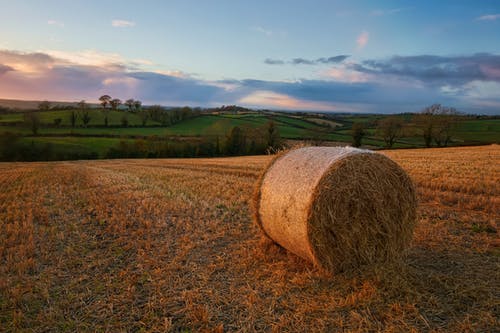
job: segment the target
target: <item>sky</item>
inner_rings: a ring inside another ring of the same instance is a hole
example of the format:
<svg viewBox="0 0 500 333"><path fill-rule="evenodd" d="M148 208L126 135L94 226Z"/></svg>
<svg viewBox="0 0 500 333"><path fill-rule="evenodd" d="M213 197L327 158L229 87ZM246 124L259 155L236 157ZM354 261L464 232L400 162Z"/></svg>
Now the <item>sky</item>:
<svg viewBox="0 0 500 333"><path fill-rule="evenodd" d="M288 110L375 113L417 112L434 103L440 103L466 113L500 114L500 1L386 1L310 1L166 0L121 1L65 0L0 0L0 98L32 100L95 101L104 93L123 100L130 98L139 99L145 104L184 105L208 107L235 104L249 107Z"/></svg>

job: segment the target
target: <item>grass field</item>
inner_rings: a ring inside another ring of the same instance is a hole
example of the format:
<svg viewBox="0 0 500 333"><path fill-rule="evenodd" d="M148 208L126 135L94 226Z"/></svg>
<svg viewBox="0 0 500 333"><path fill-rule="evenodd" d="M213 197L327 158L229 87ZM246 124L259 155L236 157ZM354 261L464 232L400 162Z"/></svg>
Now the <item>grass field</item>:
<svg viewBox="0 0 500 333"><path fill-rule="evenodd" d="M40 122L43 124L54 125L54 119L61 118L61 126L69 127L71 125L70 116L72 111L64 110L58 110L54 111L36 111L40 116ZM142 121L139 115L131 112L121 111L114 111L108 110L108 124L112 126L121 125L121 120L126 115L129 125L134 126L142 125ZM101 110L95 109L89 109L88 111L90 118L89 127L94 126L103 126L105 114ZM23 113L17 112L6 114L0 115L0 123L23 122ZM154 121L149 120L146 125L159 125L159 123ZM76 122L79 126L81 123L81 119Z"/></svg>
<svg viewBox="0 0 500 333"><path fill-rule="evenodd" d="M314 131L322 128L302 120L284 116L271 118L267 116L257 115L228 116L210 115L206 115L186 120L176 124L166 127L92 127L96 125L102 126L103 122L103 114L96 110L91 111L99 117L91 117L91 121L88 128L81 127L73 128L69 127L65 122L69 121L69 114L63 125L66 126L58 128L42 126L39 131L40 135L49 134L66 134L70 135L73 133L90 136L95 135L140 135L144 136L153 135L177 135L188 136L217 135L224 136L231 131L234 126L239 126L245 128L252 128L263 127L273 118L280 130L281 135L286 138L292 138L313 137ZM70 111L51 111L49 112L41 112L41 122L48 124L53 124L54 114L61 113L66 113ZM30 134L30 129L22 126L1 126L0 131L7 131L24 134ZM18 114L8 114L1 117L0 122L9 123L17 121L22 121L22 115ZM119 125L123 112L110 112L110 120L109 124L114 126ZM128 117L130 126L140 125L140 120L138 116L134 114L129 114ZM149 121L148 126L156 126L159 124Z"/></svg>
<svg viewBox="0 0 500 333"><path fill-rule="evenodd" d="M71 156L72 152L92 156L104 157L110 149L116 147L117 139L132 139L153 136L162 138L173 137L182 137L193 140L202 137L209 141L219 140L223 144L235 126L242 128L248 136L265 136L265 128L271 119L278 128L281 138L289 140L300 140L326 144L337 143L348 144L352 142L352 126L354 122L364 122L366 135L363 139L363 146L371 148L385 148L385 142L376 129L376 121L386 116L369 114L349 115L338 114L326 121L325 115L297 115L281 112L256 112L211 114L207 113L166 126L148 119L147 126L143 127L139 114L123 111L108 111L109 127L104 127L104 113L97 109L90 109L90 123L84 128L79 118L74 129L70 125L70 111L66 110L37 111L42 122L35 137L28 125L23 123L23 113L19 111L0 114L0 135L7 132L15 133L24 137L23 141L39 146L49 143L52 150L60 156ZM486 119L462 116L452 131L451 146L462 145L475 145L500 143L500 119L491 117ZM424 142L412 122L410 113L395 116L404 119L406 126L404 137L396 139L393 148L413 148L424 147ZM128 126L123 126L121 121L125 115L128 120ZM58 118L62 119L61 125L56 127L53 121ZM78 150L71 151L71 146ZM68 138L68 143L62 138Z"/></svg>
<svg viewBox="0 0 500 333"><path fill-rule="evenodd" d="M409 173L416 184L419 197L419 222L404 268L330 275L319 271L308 263L265 241L251 221L249 203L254 183L270 156L208 159L114 160L35 163L0 163L0 326L2 331L171 331L175 332L224 331L326 332L339 331L361 332L374 331L399 332L424 331L445 332L492 332L499 328L499 265L500 147L494 146L384 151Z"/></svg>

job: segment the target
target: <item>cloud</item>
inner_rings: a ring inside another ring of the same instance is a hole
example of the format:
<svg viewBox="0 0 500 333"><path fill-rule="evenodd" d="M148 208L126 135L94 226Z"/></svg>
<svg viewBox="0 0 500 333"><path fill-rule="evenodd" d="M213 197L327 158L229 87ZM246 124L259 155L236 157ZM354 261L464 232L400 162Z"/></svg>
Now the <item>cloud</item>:
<svg viewBox="0 0 500 333"><path fill-rule="evenodd" d="M135 22L125 20L117 19L116 20L112 20L111 25L114 27L122 28L133 27L136 25Z"/></svg>
<svg viewBox="0 0 500 333"><path fill-rule="evenodd" d="M302 58L295 58L291 60L291 63L295 65L299 65L303 64L308 65L312 65L316 63L315 61Z"/></svg>
<svg viewBox="0 0 500 333"><path fill-rule="evenodd" d="M211 104L212 101L216 100L216 96L222 94L224 90L205 81L187 78L172 76L150 72L134 72L126 75L139 81L136 93L144 99L148 101L153 101L158 103L181 104L202 105Z"/></svg>
<svg viewBox="0 0 500 333"><path fill-rule="evenodd" d="M26 74L35 74L53 65L54 61L52 57L47 54L40 52L26 53L14 51L6 50L0 50L0 64L11 69L11 71L18 71L22 72Z"/></svg>
<svg viewBox="0 0 500 333"><path fill-rule="evenodd" d="M56 20L48 20L47 23L49 25L57 26L58 27L62 27L60 28L64 27L64 23Z"/></svg>
<svg viewBox="0 0 500 333"><path fill-rule="evenodd" d="M12 67L5 65L0 64L0 75L4 74L10 71L13 71L14 69Z"/></svg>
<svg viewBox="0 0 500 333"><path fill-rule="evenodd" d="M377 9L373 10L370 14L372 16L382 16L394 14L402 11L410 9L411 8L396 8L392 9Z"/></svg>
<svg viewBox="0 0 500 333"><path fill-rule="evenodd" d="M369 38L369 33L366 31L364 31L357 37L356 42L358 46L358 49L361 49L365 47L365 46L368 42Z"/></svg>
<svg viewBox="0 0 500 333"><path fill-rule="evenodd" d="M93 66L104 67L109 66L130 67L139 66L141 61L128 61L120 55L116 53L105 53L90 49L75 52L71 52L55 50L47 50L41 51L45 54L49 56L69 63L74 64L89 66Z"/></svg>
<svg viewBox="0 0 500 333"><path fill-rule="evenodd" d="M356 83L363 82L368 82L374 78L369 74L354 70L351 68L351 65L347 65L349 66L335 67L330 68L322 74L327 78L332 79L338 82Z"/></svg>
<svg viewBox="0 0 500 333"><path fill-rule="evenodd" d="M264 107L277 109L361 112L408 112L417 111L430 104L437 102L456 107L460 110L496 114L500 103L500 97L497 92L500 86L500 56L488 54L448 57L429 55L397 57L386 59L370 59L359 62L335 63L318 79L287 81L272 81L248 79L211 81L195 78L180 71L147 70L132 60L128 60L118 55L84 51L74 53L60 52L45 53L41 52L26 53L0 49L0 98L39 100L82 100L95 101L99 95L108 94L122 99L131 98L140 99L146 104L214 106L224 104L243 104L257 108Z"/></svg>
<svg viewBox="0 0 500 333"><path fill-rule="evenodd" d="M327 58L323 57L314 60L302 58L295 58L289 61L285 61L280 59L272 59L268 58L264 60L264 63L270 65L283 65L287 63L294 65L307 65L330 64L335 64L340 63L349 57L349 55L339 55L333 56Z"/></svg>
<svg viewBox="0 0 500 333"><path fill-rule="evenodd" d="M337 55L339 56L334 56L327 58L320 58L315 61L319 63L330 64L335 63L339 63L343 61L349 57L349 55Z"/></svg>
<svg viewBox="0 0 500 333"><path fill-rule="evenodd" d="M254 26L249 28L251 30L259 33L265 36L270 38L273 37L279 37L283 38L287 36L287 32L284 30L273 30L259 26Z"/></svg>
<svg viewBox="0 0 500 333"><path fill-rule="evenodd" d="M272 91L256 91L238 100L238 103L252 107L260 107L290 110L305 110L328 111L335 111L337 108L333 105L326 103L311 101L305 101L283 94L276 93Z"/></svg>
<svg viewBox="0 0 500 333"><path fill-rule="evenodd" d="M500 14L490 14L488 15L484 15L477 18L477 20L488 21L493 21L499 19L500 19Z"/></svg>
<svg viewBox="0 0 500 333"><path fill-rule="evenodd" d="M500 55L496 55L485 53L479 53L468 56L441 56L429 55L407 56L395 56L389 59L383 60L366 60L359 64L353 64L351 68L359 72L376 75L388 75L419 80L427 84L448 85L454 86L477 80L482 81L495 81L500 82Z"/></svg>
<svg viewBox="0 0 500 333"><path fill-rule="evenodd" d="M252 27L251 30L256 31L265 35L269 37L273 35L275 33L272 30L266 29L260 26L254 26L256 27Z"/></svg>
<svg viewBox="0 0 500 333"><path fill-rule="evenodd" d="M282 60L276 59L266 58L264 61L265 64L272 65L282 65L286 63Z"/></svg>
<svg viewBox="0 0 500 333"><path fill-rule="evenodd" d="M453 96L444 98L434 89L423 86L405 85L398 82L389 83L371 82L361 82L349 83L326 80L303 80L291 82L255 80L244 80L238 81L234 80L229 82L239 87L231 97L235 100L255 106L262 102L264 105L275 104L275 108L284 108L304 110L326 110L344 112L379 112L384 113L417 111L438 100L447 105L453 105L449 101L454 100Z"/></svg>
<svg viewBox="0 0 500 333"><path fill-rule="evenodd" d="M97 96L108 94L122 98L134 97L142 100L147 103L158 103L170 105L209 105L220 101L227 104L224 94L225 90L207 81L193 79L179 71L159 73L137 70L135 62L126 60L117 55L108 55L94 51L84 51L75 53L59 52L53 51L49 54L40 52L28 53L0 50L0 98L30 99L71 100L96 100Z"/></svg>

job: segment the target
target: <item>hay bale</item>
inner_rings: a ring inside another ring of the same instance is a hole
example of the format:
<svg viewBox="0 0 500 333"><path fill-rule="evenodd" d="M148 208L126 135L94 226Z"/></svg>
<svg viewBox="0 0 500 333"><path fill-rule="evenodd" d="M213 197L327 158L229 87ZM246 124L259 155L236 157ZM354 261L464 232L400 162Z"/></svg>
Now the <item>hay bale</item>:
<svg viewBox="0 0 500 333"><path fill-rule="evenodd" d="M416 219L416 197L413 185L409 177L395 162L380 154L361 149L336 147L307 147L294 150L276 157L270 164L257 183L254 199L254 215L256 222L268 237L286 249L324 269L332 272L356 268L364 265L398 260L401 256L411 239Z"/></svg>

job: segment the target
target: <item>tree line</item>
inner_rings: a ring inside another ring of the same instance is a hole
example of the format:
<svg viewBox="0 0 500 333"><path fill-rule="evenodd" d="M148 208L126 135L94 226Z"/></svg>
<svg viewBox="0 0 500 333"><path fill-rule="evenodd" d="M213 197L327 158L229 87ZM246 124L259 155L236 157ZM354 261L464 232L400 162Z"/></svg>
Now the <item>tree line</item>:
<svg viewBox="0 0 500 333"><path fill-rule="evenodd" d="M109 120L109 115L110 111L117 111L121 105L127 106L121 117L119 126L124 127L129 127L129 113L136 114L140 119L142 127L148 126L148 122L155 122L155 126L170 126L182 121L199 116L202 112L202 108L193 108L186 106L182 107L166 108L160 105L155 105L143 107L141 100L129 99L123 103L120 99L112 97L108 95L104 95L99 98L101 108L98 109L104 114L102 127L110 127ZM68 120L71 128L75 128L79 126L86 128L92 119L91 107L84 99L72 106L66 107L65 110L69 110ZM36 136L41 126L40 116L37 112L31 111L23 114L23 122L31 131ZM43 101L38 106L39 111L48 111L52 109L51 103L47 101ZM60 127L62 123L63 119L59 117L53 120L53 127Z"/></svg>
<svg viewBox="0 0 500 333"><path fill-rule="evenodd" d="M153 136L142 139L134 140L121 140L119 144L115 147L110 148L106 154L106 158L151 158L174 157L205 157L228 156L257 155L270 153L283 148L284 142L281 138L278 128L272 120L264 126L259 128L242 128L238 126L233 127L225 136L208 136L188 139L180 137L175 139L163 140L157 136Z"/></svg>
<svg viewBox="0 0 500 333"><path fill-rule="evenodd" d="M401 116L387 116L377 121L375 125L375 134L383 140L386 148L391 148L396 143L397 139L407 136L420 136L423 140L425 146L430 147L434 144L438 147L446 147L451 142L453 131L458 121L460 113L454 108L444 106L440 104L434 104L411 116L410 121L405 121ZM360 122L354 122L351 130L352 140L352 145L359 148L362 145L363 139L367 134L366 125Z"/></svg>
<svg viewBox="0 0 500 333"><path fill-rule="evenodd" d="M56 146L50 143L37 143L33 140L23 140L21 135L7 132L0 134L0 161L40 161L86 159L96 159L100 157L111 158L152 158L175 157L204 157L227 156L254 155L265 154L282 148L284 144L277 126L271 121L264 126L257 128L243 128L235 126L225 135L220 135L193 138L152 136L139 139L123 139L115 146L108 149L104 156L99 156L98 152L71 152L58 150Z"/></svg>

